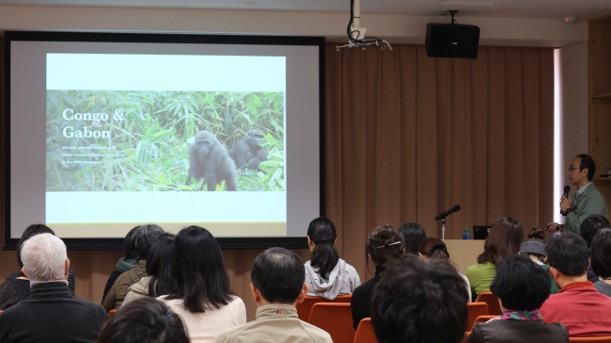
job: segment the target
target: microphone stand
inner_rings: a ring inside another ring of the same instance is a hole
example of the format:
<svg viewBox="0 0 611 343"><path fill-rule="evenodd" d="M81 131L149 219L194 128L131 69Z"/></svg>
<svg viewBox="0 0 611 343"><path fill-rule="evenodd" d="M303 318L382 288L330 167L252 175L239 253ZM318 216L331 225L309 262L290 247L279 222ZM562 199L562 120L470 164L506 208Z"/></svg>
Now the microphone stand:
<svg viewBox="0 0 611 343"><path fill-rule="evenodd" d="M445 224L445 218L446 217L442 218L442 229L441 227L442 233L442 238L440 239L445 240L445 229L446 231Z"/></svg>

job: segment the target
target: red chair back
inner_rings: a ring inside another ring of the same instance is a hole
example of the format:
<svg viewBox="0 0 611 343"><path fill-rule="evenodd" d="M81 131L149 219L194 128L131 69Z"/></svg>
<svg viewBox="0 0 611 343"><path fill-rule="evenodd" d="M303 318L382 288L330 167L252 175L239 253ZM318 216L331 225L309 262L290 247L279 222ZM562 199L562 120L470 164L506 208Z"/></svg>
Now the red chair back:
<svg viewBox="0 0 611 343"><path fill-rule="evenodd" d="M482 302L469 302L468 304L467 302L468 308L468 319L467 321L466 330L471 330L472 327L477 317L490 314L488 312L488 307L486 303Z"/></svg>
<svg viewBox="0 0 611 343"><path fill-rule="evenodd" d="M355 334L354 338L353 343L377 343L377 338L376 340L374 329L371 322L371 318L367 317L360 321Z"/></svg>
<svg viewBox="0 0 611 343"><path fill-rule="evenodd" d="M334 343L352 343L354 339L355 331L353 327L351 307L351 304L346 302L318 302L313 305L310 314L308 322L313 325L318 327L328 332L331 336Z"/></svg>
<svg viewBox="0 0 611 343"><path fill-rule="evenodd" d="M308 321L310 315L311 309L314 304L318 302L346 302L350 303L352 297L351 293L346 295L341 295L337 296L334 300L329 300L325 298L318 296L306 296L302 302L297 304L296 307L299 319L304 321Z"/></svg>
<svg viewBox="0 0 611 343"><path fill-rule="evenodd" d="M488 310L490 315L501 315L502 313L499 300L498 297L491 292L489 291L484 291L486 292L481 292L478 296L476 300L476 302L485 302L488 306Z"/></svg>

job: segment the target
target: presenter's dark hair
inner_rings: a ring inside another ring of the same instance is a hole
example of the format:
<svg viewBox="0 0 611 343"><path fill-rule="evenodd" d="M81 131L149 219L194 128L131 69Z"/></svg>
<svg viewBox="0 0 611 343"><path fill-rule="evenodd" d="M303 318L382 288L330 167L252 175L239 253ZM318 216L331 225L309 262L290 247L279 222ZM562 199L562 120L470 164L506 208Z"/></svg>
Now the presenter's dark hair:
<svg viewBox="0 0 611 343"><path fill-rule="evenodd" d="M592 240L594 236L600 229L605 228L610 228L610 224L608 220L605 216L597 214L593 214L584 219L580 227L581 235L590 247Z"/></svg>
<svg viewBox="0 0 611 343"><path fill-rule="evenodd" d="M318 268L318 273L324 280L328 280L329 275L339 260L339 254L334 244L334 242L337 237L335 226L332 221L325 217L320 217L311 221L308 227L307 234L310 240L314 242L315 246L311 254L310 265L315 268Z"/></svg>
<svg viewBox="0 0 611 343"><path fill-rule="evenodd" d="M482 263L491 262L496 264L504 257L518 254L520 246L524 238L523 226L520 222L510 217L501 217L496 219L490 228L490 231L484 243L484 250L477 258L477 263Z"/></svg>
<svg viewBox="0 0 611 343"><path fill-rule="evenodd" d="M611 229L600 229L594 236L591 246L591 263L593 272L601 278L606 279L611 276Z"/></svg>
<svg viewBox="0 0 611 343"><path fill-rule="evenodd" d="M131 238L133 246L133 251L136 256L136 260L146 259L151 245L164 231L161 227L155 224L145 224L139 226L135 228Z"/></svg>
<svg viewBox="0 0 611 343"><path fill-rule="evenodd" d="M444 242L438 238L430 237L423 240L418 249L418 253L431 259L445 259L445 260L449 259L450 255Z"/></svg>
<svg viewBox="0 0 611 343"><path fill-rule="evenodd" d="M148 285L148 295L152 297L156 297L173 293L176 291L176 284L175 279L172 273L173 254L175 235L170 233L162 233L152 245L149 251L146 261L146 271L148 276L150 277Z"/></svg>
<svg viewBox="0 0 611 343"><path fill-rule="evenodd" d="M498 264L496 273L490 288L495 295L500 298L504 307L511 310L518 311L531 311L540 308L543 303L550 295L550 287L551 279L549 273L544 269L529 259L528 257L516 255L507 257Z"/></svg>
<svg viewBox="0 0 611 343"><path fill-rule="evenodd" d="M404 246L402 242L403 238L400 233L395 227L388 225L379 225L368 235L368 239L366 245L366 250L377 269L384 270L387 263L397 258L405 253Z"/></svg>
<svg viewBox="0 0 611 343"><path fill-rule="evenodd" d="M197 226L189 226L179 231L175 239L174 249L173 274L177 284L177 292L168 296L168 299L182 299L187 310L193 313L202 313L208 310L217 309L227 304L232 300L232 296L229 285L229 280L225 270L221 250L215 238L207 229Z"/></svg>
<svg viewBox="0 0 611 343"><path fill-rule="evenodd" d="M297 254L287 249L277 247L268 249L256 257L251 272L251 280L255 288L260 292L264 299L271 303L293 304L299 296L303 288L305 280L305 270L303 266L303 262Z"/></svg>
<svg viewBox="0 0 611 343"><path fill-rule="evenodd" d="M24 242L28 239L35 235L45 233L49 233L55 235L54 231L46 225L42 224L32 224L25 229L18 242L16 250L19 267L23 267L23 263L21 259L21 250Z"/></svg>
<svg viewBox="0 0 611 343"><path fill-rule="evenodd" d="M420 224L413 222L407 222L409 223L404 223L399 226L399 231L401 232L403 239L405 248L407 253L417 254L419 246L423 240L427 237L424 228Z"/></svg>
<svg viewBox="0 0 611 343"><path fill-rule="evenodd" d="M588 168L588 173L587 177L589 181L593 181L592 180L595 174L595 169L596 169L594 160L593 159L590 155L586 154L580 154L576 156L580 158L580 171L584 169L584 168Z"/></svg>
<svg viewBox="0 0 611 343"><path fill-rule="evenodd" d="M190 342L186 329L180 317L161 301L153 298L140 298L126 304L119 309L116 314L109 319L103 326L96 342L99 343L138 343L142 342L155 343L186 343Z"/></svg>
<svg viewBox="0 0 611 343"><path fill-rule="evenodd" d="M437 259L425 263L414 255L408 254L397 259L390 264L375 287L373 293L371 312L372 322L378 342L459 343L464 337L467 319L467 300L468 296L464 281L448 261Z"/></svg>
<svg viewBox="0 0 611 343"><path fill-rule="evenodd" d="M545 250L550 267L553 267L566 276L581 276L586 273L589 263L589 251L585 240L581 237L571 232L565 232L554 237L545 245Z"/></svg>

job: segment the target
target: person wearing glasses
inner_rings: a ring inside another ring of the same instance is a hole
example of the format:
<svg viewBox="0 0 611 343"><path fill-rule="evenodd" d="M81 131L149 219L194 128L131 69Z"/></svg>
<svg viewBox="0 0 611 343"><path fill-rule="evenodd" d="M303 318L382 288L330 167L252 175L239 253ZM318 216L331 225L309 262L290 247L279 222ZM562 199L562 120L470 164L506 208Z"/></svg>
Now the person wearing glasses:
<svg viewBox="0 0 611 343"><path fill-rule="evenodd" d="M378 225L368 236L366 247L366 251L369 259L375 266L375 276L355 289L352 295L351 304L353 323L355 330L363 318L370 317L370 313L373 291L387 265L399 257L405 254L405 246L402 242L402 236L399 230L392 226L388 225Z"/></svg>
<svg viewBox="0 0 611 343"><path fill-rule="evenodd" d="M577 188L572 198L568 197L562 196L559 204L562 215L566 218L563 226L557 223L548 223L547 228L551 231L558 231L560 230L573 232L579 235L581 234L580 229L582 222L589 216L594 214L605 215L607 206L603 197L597 189L592 181L595 174L595 163L591 156L584 154L578 154L572 161L568 169L568 178L570 183Z"/></svg>

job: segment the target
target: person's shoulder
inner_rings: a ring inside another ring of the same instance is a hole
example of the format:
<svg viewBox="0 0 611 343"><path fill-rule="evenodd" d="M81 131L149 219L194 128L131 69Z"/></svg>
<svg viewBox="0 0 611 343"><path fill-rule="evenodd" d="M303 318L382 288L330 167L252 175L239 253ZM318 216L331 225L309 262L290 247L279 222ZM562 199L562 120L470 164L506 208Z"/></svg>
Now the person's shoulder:
<svg viewBox="0 0 611 343"><path fill-rule="evenodd" d="M216 343L220 343L241 342L243 338L243 332L249 327L249 323L231 327L230 327L223 330L217 337Z"/></svg>
<svg viewBox="0 0 611 343"><path fill-rule="evenodd" d="M234 304L232 305L237 306L244 305L244 301L238 296L236 295L232 295L232 299L229 304Z"/></svg>
<svg viewBox="0 0 611 343"><path fill-rule="evenodd" d="M356 274L356 268L344 260L340 258L338 261L338 264L343 264L346 271L349 272L355 272Z"/></svg>
<svg viewBox="0 0 611 343"><path fill-rule="evenodd" d="M333 342L331 337L329 333L326 331L318 327L306 322L302 320L299 320L302 327L312 338L314 342Z"/></svg>

